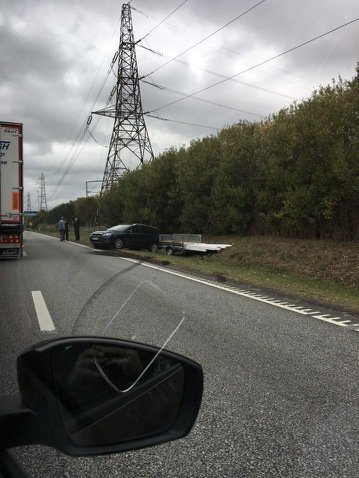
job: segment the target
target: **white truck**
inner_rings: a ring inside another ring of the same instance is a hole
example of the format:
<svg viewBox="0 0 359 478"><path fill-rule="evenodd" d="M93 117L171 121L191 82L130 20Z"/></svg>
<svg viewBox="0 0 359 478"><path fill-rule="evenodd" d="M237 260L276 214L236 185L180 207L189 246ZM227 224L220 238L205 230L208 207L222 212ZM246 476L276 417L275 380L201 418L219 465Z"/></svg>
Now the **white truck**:
<svg viewBox="0 0 359 478"><path fill-rule="evenodd" d="M23 237L23 130L23 125L19 123L6 122L0 121L0 258L18 258L22 257Z"/></svg>

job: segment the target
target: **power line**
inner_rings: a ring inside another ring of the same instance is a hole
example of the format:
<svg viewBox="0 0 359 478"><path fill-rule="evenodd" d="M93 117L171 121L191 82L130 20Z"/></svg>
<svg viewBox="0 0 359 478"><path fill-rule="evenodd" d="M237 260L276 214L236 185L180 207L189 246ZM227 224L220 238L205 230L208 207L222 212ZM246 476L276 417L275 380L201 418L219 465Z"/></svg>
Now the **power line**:
<svg viewBox="0 0 359 478"><path fill-rule="evenodd" d="M246 69L229 77L225 78L220 81L206 87L202 89L192 93L182 98L169 103L149 112L151 113L155 112L184 100L188 98L192 98L196 95L233 79L238 76L253 70L263 65L281 57L302 47L311 43L328 35L341 29L358 21L359 17L334 28L307 41L303 42L296 46L288 49L282 52Z"/></svg>
<svg viewBox="0 0 359 478"><path fill-rule="evenodd" d="M251 7L244 12L234 18L218 29L210 34L206 37L196 43L162 65L146 75L141 78L142 79L158 71L170 63L194 48L205 41L237 20L256 8L260 5L266 1L267 0L261 0L256 4Z"/></svg>
<svg viewBox="0 0 359 478"><path fill-rule="evenodd" d="M239 54L238 51L232 49L224 46L222 46L219 48L212 47L212 50L215 50L222 54L224 54L232 59L234 54L236 56L246 56L242 54L244 53ZM171 24L166 21L166 26L171 29L178 33L192 40L196 40L191 34L191 33L182 28L177 25ZM281 68L275 67L280 72L292 75L293 76L308 81L312 81L302 75L299 75L293 72L289 72ZM146 18L150 18L154 20L159 20L137 9L132 8L135 10ZM154 53L160 56L167 56L169 59L171 56L156 52ZM176 57L173 61L182 62ZM297 98L288 97L294 100ZM139 47L144 48L140 44Z"/></svg>
<svg viewBox="0 0 359 478"><path fill-rule="evenodd" d="M74 140L70 149L65 156L61 163L56 170L52 175L48 182L50 182L55 178L60 171L63 166L66 162L72 150L78 150L82 149L82 144L84 140L84 134L87 130L85 121L77 134ZM95 104L102 92L109 76L112 70L114 63L113 59L112 62L102 82L95 98L90 109L91 110L94 108ZM84 108L86 103L90 96L90 93L95 83L103 64L104 57L100 65L99 65L95 76L90 87L89 88L81 110L77 118L79 118ZM78 158L74 157L76 153L74 152L70 160L70 164L66 167L65 172L57 183L56 188L51 197L56 193L59 187L74 163ZM116 31L117 30L121 20L121 18L119 18L113 31L106 51L110 50L109 49L109 44L111 43ZM81 153L79 151L77 154ZM77 143L80 141L80 144Z"/></svg>
<svg viewBox="0 0 359 478"><path fill-rule="evenodd" d="M149 117L163 121L171 122L185 125L198 127L215 130L216 130L217 132L218 128L210 126L187 122L165 118L149 114L143 113L148 117Z"/></svg>
<svg viewBox="0 0 359 478"><path fill-rule="evenodd" d="M91 121L89 121L92 116L90 116L84 124L82 128L78 133L71 147L66 156L50 179L52 179L55 177L65 163L73 149L74 151L62 175L55 185L55 188L52 192L50 199L52 199L58 190L60 186L66 177L77 160L84 146L85 134L88 133L96 142L102 146L95 138L89 128ZM92 104L93 108L102 92L109 76L112 71L113 71L113 67L117 61L118 55L117 51L114 56L110 65L97 93L96 97ZM113 91L108 99L107 104L109 103L112 97L113 93ZM95 129L99 121L97 117L95 127L92 129Z"/></svg>
<svg viewBox="0 0 359 478"><path fill-rule="evenodd" d="M136 44L140 43L143 40L148 36L162 24L178 10L189 0L185 0L169 14L162 20L153 28L144 36L135 43ZM131 7L135 10L137 10L133 8L134 7Z"/></svg>
<svg viewBox="0 0 359 478"><path fill-rule="evenodd" d="M223 108L238 112L247 114L249 115L258 117L263 118L263 115L243 110L229 105L225 105L220 103L205 99L196 97L193 97L194 100L209 104ZM167 87L158 85L154 83L149 82L145 80L142 80L142 82L149 85L157 88L163 90L173 93L178 95L185 96L185 93L175 90L171 89ZM146 112L143 114L148 114L158 110L151 110L153 111Z"/></svg>
<svg viewBox="0 0 359 478"><path fill-rule="evenodd" d="M195 68L200 71L204 71L205 72L224 79L229 79L232 81L242 85L272 94L280 96L286 98L294 100L296 100L296 98L276 91L265 88L249 83L238 80L231 77L226 76L214 71L203 68L198 67L196 66ZM175 61L188 67L192 69L192 65L188 62L184 61L185 60L176 59Z"/></svg>

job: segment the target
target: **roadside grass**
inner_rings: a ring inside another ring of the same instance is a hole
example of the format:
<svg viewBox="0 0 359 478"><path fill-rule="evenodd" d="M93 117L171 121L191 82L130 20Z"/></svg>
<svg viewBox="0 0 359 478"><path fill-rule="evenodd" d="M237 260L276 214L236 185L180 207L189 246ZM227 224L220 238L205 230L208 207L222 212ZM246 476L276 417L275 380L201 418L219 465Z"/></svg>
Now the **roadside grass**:
<svg viewBox="0 0 359 478"><path fill-rule="evenodd" d="M161 251L155 255L147 251L122 251L126 254L165 265L171 265L178 269L195 271L213 276L220 282L229 280L260 287L292 296L322 302L334 307L340 307L355 312L359 312L359 243L318 240L284 239L285 238L256 236L250 237L228 236L203 236L202 242L223 243L233 244L231 247L219 253L199 255L167 256ZM82 228L80 243L90 246L89 237L92 230ZM40 232L58 237L58 231L44 228ZM74 234L70 229L69 240L74 240Z"/></svg>

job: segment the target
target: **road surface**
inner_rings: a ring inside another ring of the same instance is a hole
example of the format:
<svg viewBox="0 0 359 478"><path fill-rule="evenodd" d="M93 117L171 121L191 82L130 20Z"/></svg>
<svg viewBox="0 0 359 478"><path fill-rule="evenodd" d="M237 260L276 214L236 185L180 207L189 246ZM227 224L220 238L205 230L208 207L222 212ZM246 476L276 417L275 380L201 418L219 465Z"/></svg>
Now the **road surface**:
<svg viewBox="0 0 359 478"><path fill-rule="evenodd" d="M205 389L202 406L196 425L189 436L179 441L139 451L110 456L75 459L41 446L32 446L16 449L14 453L32 477L102 477L192 478L260 477L307 478L355 478L359 469L359 389L358 378L359 334L354 322L340 326L324 311L287 307L284 302L264 299L258 294L252 297L241 290L231 290L218 283L209 284L199 278L188 278L164 268L89 249L83 246L28 232L25 236L25 257L17 261L1 261L0 266L0 361L1 395L17 393L15 358L28 346L47 338L70 335L104 335L125 338L161 346L185 316L184 322L166 348L186 355L202 364L205 376Z"/></svg>

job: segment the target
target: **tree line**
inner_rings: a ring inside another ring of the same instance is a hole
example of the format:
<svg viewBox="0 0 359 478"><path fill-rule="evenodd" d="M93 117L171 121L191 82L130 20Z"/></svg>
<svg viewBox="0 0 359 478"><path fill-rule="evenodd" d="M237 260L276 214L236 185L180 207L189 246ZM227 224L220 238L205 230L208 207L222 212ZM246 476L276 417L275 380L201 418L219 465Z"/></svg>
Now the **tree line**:
<svg viewBox="0 0 359 478"><path fill-rule="evenodd" d="M109 192L102 196L100 204L101 223L109 225L120 223L142 222L158 226L162 232L179 232L221 234L254 234L304 238L329 238L339 240L359 240L359 63L354 78L348 81L338 80L313 92L310 98L293 104L261 122L242 122L223 129L218 134L193 141L188 147L171 148L137 170L127 172Z"/></svg>
<svg viewBox="0 0 359 478"><path fill-rule="evenodd" d="M86 198L79 198L73 201L67 203L63 203L55 207L49 211L42 210L37 213L36 217L30 219L27 221L32 223L33 227L37 228L43 225L56 225L61 217L65 217L69 224L73 224L75 217L80 218L81 225L89 227L94 227L96 223L96 214L98 209L99 197L88 197Z"/></svg>

